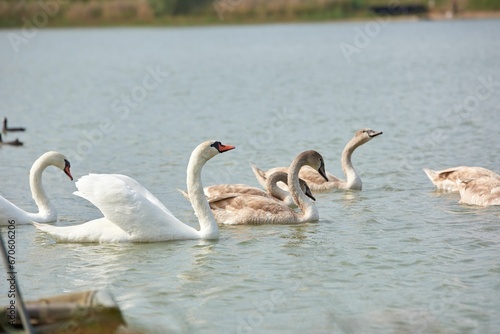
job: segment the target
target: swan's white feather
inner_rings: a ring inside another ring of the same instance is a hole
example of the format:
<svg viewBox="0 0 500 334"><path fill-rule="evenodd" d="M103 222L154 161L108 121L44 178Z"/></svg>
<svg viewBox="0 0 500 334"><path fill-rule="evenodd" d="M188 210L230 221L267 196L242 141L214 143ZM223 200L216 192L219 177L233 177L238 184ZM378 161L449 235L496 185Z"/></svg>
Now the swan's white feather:
<svg viewBox="0 0 500 334"><path fill-rule="evenodd" d="M129 235L131 241L146 241L169 240L192 234L192 238L198 238L198 232L193 228L185 224L175 217L158 199L139 183L128 176L117 174L90 174L82 177L76 183L78 190L75 194L88 200L99 209L107 220ZM102 235L107 234L99 225L87 223L87 229L91 230L97 228ZM114 233L109 236L109 241L115 238ZM79 227L80 232L85 228ZM101 235L100 239L105 238Z"/></svg>
<svg viewBox="0 0 500 334"><path fill-rule="evenodd" d="M166 208L161 201L148 190L144 187L138 182L132 178L125 175L119 174L95 174L91 173L81 178L75 183L78 189L74 194L86 199L92 203L97 206L97 204L93 202L93 191L89 191L89 189L96 188L94 185L102 181L105 182L108 180L108 176L116 179L116 181L121 180L125 184L127 188L138 193L141 196L148 200L159 208L171 215L173 215L171 211Z"/></svg>
<svg viewBox="0 0 500 334"><path fill-rule="evenodd" d="M32 224L42 231L49 234L58 242L78 242L82 243L89 242L97 242L102 243L106 242L111 243L126 242L133 241L130 235L105 218L99 218L79 225L71 226L57 226L35 223Z"/></svg>

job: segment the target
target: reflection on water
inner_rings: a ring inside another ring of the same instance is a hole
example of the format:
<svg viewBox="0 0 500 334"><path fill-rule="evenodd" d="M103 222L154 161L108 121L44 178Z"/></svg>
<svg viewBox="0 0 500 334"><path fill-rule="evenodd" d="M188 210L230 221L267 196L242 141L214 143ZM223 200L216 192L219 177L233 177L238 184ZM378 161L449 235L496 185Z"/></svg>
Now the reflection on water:
<svg viewBox="0 0 500 334"><path fill-rule="evenodd" d="M19 138L26 143L22 148L0 147L1 195L24 209L34 211L27 174L33 161L48 149L73 154L72 171L75 179L90 172L126 174L136 179L160 199L178 218L197 229L198 223L189 204L175 189L185 189L187 159L192 149L204 140L215 139L237 146L231 154L207 163L202 174L204 185L225 182L257 185L249 163L265 168L288 165L299 152L313 148L323 154L328 171L342 177L339 160L344 145L359 128L368 127L383 131L384 135L362 146L353 155L353 164L363 180L363 192L339 191L316 195L320 222L295 226L223 226L218 241L181 241L150 244L108 245L57 244L30 226L19 227L16 235L18 276L25 296L30 299L72 291L106 289L114 295L129 324L146 332L250 333L255 332L292 333L371 332L494 333L500 329L498 291L499 209L458 205L458 194L436 192L421 168L439 169L459 165L480 165L497 171L500 148L491 136L499 131L497 86L491 85L495 93L468 106L483 79L498 81L500 65L499 21L392 22L348 64L338 46L351 41L361 23L179 28L64 29L43 31L13 58L5 38L0 38L0 80L5 80L0 96L5 115L28 130ZM59 225L79 224L102 215L92 204L71 194L76 186L57 170L47 169L43 176L44 187L60 213ZM153 89L146 89L143 81L150 68L165 74ZM0 283L0 303L7 303L4 283Z"/></svg>

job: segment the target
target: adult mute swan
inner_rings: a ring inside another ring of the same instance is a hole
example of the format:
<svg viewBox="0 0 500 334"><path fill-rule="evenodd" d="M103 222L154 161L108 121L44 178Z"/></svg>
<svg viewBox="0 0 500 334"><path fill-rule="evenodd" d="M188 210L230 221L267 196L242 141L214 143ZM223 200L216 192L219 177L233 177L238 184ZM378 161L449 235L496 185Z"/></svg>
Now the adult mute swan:
<svg viewBox="0 0 500 334"><path fill-rule="evenodd" d="M76 183L78 190L75 194L88 200L96 206L103 213L104 217L90 221L80 225L63 227L40 224L33 224L39 229L48 233L59 242L151 242L186 239L217 239L219 235L218 227L203 192L203 188L201 180L201 170L205 163L218 154L234 149L234 146L224 145L217 141L205 141L196 147L190 157L187 169L187 185L188 191L191 195L191 204L199 221L200 227L199 231L176 218L160 201L145 188L136 181L128 176L116 174L90 174L82 177Z"/></svg>
<svg viewBox="0 0 500 334"><path fill-rule="evenodd" d="M459 203L464 204L476 205L481 206L500 205L500 179L486 176L483 176L478 178L466 180L457 179L457 186L459 190L461 199L460 199Z"/></svg>
<svg viewBox="0 0 500 334"><path fill-rule="evenodd" d="M287 173L283 172L276 172L266 179L266 191L259 188L243 184L223 184L208 186L204 188L205 195L210 203L238 195L250 195L261 196L285 202L284 203L288 206L295 209L297 206L289 192L279 187L277 182L282 182L287 184ZM315 200L305 180L299 179L300 187L303 192L311 199ZM189 201L189 196L187 192L179 190L184 197Z"/></svg>
<svg viewBox="0 0 500 334"><path fill-rule="evenodd" d="M282 202L261 196L238 194L216 201L211 201L210 206L218 223L231 225L242 224L288 224L314 222L319 220L319 213L314 203L304 194L300 188L298 177L300 169L304 166L309 166L316 170L326 179L324 161L321 155L315 151L311 150L303 152L296 157L290 166L287 180L290 193L299 208L299 212L297 212Z"/></svg>
<svg viewBox="0 0 500 334"><path fill-rule="evenodd" d="M30 213L23 210L1 196L0 197L0 226L7 226L9 221L15 220L17 225L26 224L32 222L40 222L47 223L57 221L57 212L55 208L48 198L44 190L42 183L42 172L49 166L54 166L60 169L73 181L70 169L70 164L66 157L60 153L51 151L45 153L36 160L32 166L29 175L29 179L32 196L38 208L38 213Z"/></svg>
<svg viewBox="0 0 500 334"><path fill-rule="evenodd" d="M458 166L437 171L425 168L423 169L426 174L431 181L437 188L437 189L451 192L455 192L459 191L457 183L457 179L464 180L470 180L485 176L500 180L500 175L492 171L485 168L480 167Z"/></svg>
<svg viewBox="0 0 500 334"><path fill-rule="evenodd" d="M366 128L357 131L354 136L346 145L342 153L341 160L342 168L347 180L342 180L327 172L328 181L327 181L313 169L307 166L302 169L299 174L300 178L306 181L312 192L323 192L335 189L341 189L362 190L362 182L360 177L357 173L352 164L351 157L356 148L366 143L375 137L383 133ZM272 173L279 171L288 172L288 167L279 167L273 168L265 172L254 166L251 166L258 181L261 185L265 184L265 179Z"/></svg>

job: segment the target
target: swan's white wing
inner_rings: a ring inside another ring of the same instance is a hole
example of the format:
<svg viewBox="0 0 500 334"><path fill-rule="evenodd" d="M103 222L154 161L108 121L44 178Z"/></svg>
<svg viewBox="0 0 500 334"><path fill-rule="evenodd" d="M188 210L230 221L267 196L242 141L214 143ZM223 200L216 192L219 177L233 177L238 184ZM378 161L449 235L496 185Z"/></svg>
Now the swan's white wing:
<svg viewBox="0 0 500 334"><path fill-rule="evenodd" d="M86 199L95 205L103 213L104 217L130 235L134 241L149 241L168 240L182 238L198 238L198 231L178 220L159 200L140 184L127 176L114 174L89 174L79 179L76 183L78 190L75 194Z"/></svg>
<svg viewBox="0 0 500 334"><path fill-rule="evenodd" d="M139 183L135 180L125 175L117 174L112 174L116 177L121 179L125 182L126 182L128 187L139 193L150 201L157 206L171 215L173 215L171 211L167 208L166 208L162 202L158 200L156 196L155 196Z"/></svg>
<svg viewBox="0 0 500 334"><path fill-rule="evenodd" d="M83 224L71 226L57 226L35 223L33 221L33 225L40 230L49 234L58 242L78 242L82 243L91 242L107 242L116 243L120 242L133 241L130 235L114 224L104 218L93 220Z"/></svg>
<svg viewBox="0 0 500 334"><path fill-rule="evenodd" d="M137 192L163 210L171 214L172 214L170 210L165 207L162 202L158 200L156 196L155 196L149 191L134 179L122 174L90 174L83 177L91 177L94 175L111 175L116 178L120 179L127 184L127 186ZM75 192L75 195L85 198L83 194L79 192ZM78 180L77 182L76 184L78 184Z"/></svg>

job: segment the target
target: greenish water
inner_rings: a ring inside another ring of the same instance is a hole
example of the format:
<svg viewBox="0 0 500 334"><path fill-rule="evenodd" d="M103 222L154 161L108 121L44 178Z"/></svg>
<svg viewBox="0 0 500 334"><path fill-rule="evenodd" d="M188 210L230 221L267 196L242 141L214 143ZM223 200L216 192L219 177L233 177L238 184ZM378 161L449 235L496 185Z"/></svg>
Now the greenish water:
<svg viewBox="0 0 500 334"><path fill-rule="evenodd" d="M113 293L129 324L148 333L497 333L500 328L500 211L496 207L482 208L458 205L458 195L436 192L421 168L437 169L460 165L477 165L499 171L500 95L500 20L437 22L370 22L327 24L303 24L197 28L126 28L41 30L14 49L8 34L23 36L21 30L0 31L0 97L2 112L13 125L26 126L28 132L4 136L6 141L18 137L26 143L22 148L0 147L0 194L28 211L36 210L29 191L28 174L32 162L46 150L58 150L69 157L75 179L90 172L126 174L136 179L160 199L178 218L195 227L198 223L191 208L175 188L185 189L185 170L190 151L202 141L214 138L237 148L209 162L203 172L204 185L229 182L258 185L251 171L250 161L263 169L288 164L301 150L316 149L324 156L328 171L342 177L339 154L357 129L368 127L385 132L353 153L354 164L363 179L363 192L335 192L317 195L320 222L296 226L254 226L222 227L219 241L183 241L148 244L100 245L58 244L31 226L18 226L16 236L18 281L29 300L61 293L103 288ZM46 169L43 185L60 213L58 225L80 224L101 215L93 205L71 194L76 188L59 170ZM8 303L5 280L0 280L0 304Z"/></svg>

